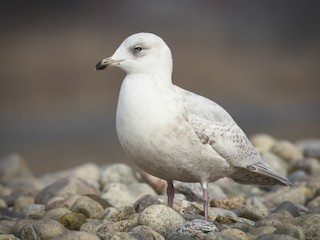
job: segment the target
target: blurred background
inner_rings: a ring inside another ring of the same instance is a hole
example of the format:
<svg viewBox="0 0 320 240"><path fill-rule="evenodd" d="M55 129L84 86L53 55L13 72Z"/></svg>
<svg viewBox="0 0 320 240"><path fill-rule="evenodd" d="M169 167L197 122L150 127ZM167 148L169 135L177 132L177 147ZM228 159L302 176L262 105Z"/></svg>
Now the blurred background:
<svg viewBox="0 0 320 240"><path fill-rule="evenodd" d="M68 168L88 162L101 164L115 162L128 162L115 134L115 115L118 92L125 73L118 69L95 72L93 67L101 59L110 56L122 41L131 34L143 31L152 32L162 37L172 49L174 64L173 81L178 85L212 99L224 107L232 115L248 136L257 133L267 133L279 139L295 140L320 136L320 2L295 0L275 1L232 1L228 0L214 1L177 0L151 1L145 0L119 1L17 1L1 1L0 16L0 53L0 157L12 153L19 153L28 161L33 171L37 174Z"/></svg>

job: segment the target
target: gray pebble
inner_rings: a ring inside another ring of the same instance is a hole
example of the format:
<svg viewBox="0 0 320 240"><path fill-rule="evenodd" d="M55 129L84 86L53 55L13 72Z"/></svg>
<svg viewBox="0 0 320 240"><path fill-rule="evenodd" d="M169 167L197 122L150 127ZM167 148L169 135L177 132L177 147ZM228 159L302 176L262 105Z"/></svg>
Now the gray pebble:
<svg viewBox="0 0 320 240"><path fill-rule="evenodd" d="M139 225L137 226L132 228L130 232L135 233L137 233L147 238L147 239L158 240L165 240L165 238L157 232L151 228L147 226L143 225Z"/></svg>
<svg viewBox="0 0 320 240"><path fill-rule="evenodd" d="M36 195L35 202L41 204L46 204L48 200L54 197L60 196L61 197L67 197L71 195L76 195L95 194L99 194L99 190L94 186L84 180L80 178L75 178L69 177L71 178L66 178L58 180L55 182L49 185L43 189Z"/></svg>
<svg viewBox="0 0 320 240"><path fill-rule="evenodd" d="M276 229L275 227L269 226L259 226L261 227L257 227L250 230L247 234L248 236L253 238L254 239L259 238L257 237L262 236L268 234L272 234Z"/></svg>
<svg viewBox="0 0 320 240"><path fill-rule="evenodd" d="M92 233L83 232L77 231L70 231L62 234L51 239L52 240L100 240L100 238L94 234Z"/></svg>
<svg viewBox="0 0 320 240"><path fill-rule="evenodd" d="M266 226L271 226L276 227L276 228L284 223L289 223L295 225L296 225L296 221L290 213L286 211L282 211L280 212L272 213L268 215L262 219L256 222L255 227Z"/></svg>
<svg viewBox="0 0 320 240"><path fill-rule="evenodd" d="M258 149L259 152L264 153L270 151L271 147L275 144L276 140L271 136L266 134L257 134L250 137L250 140L254 147Z"/></svg>
<svg viewBox="0 0 320 240"><path fill-rule="evenodd" d="M289 212L293 217L299 217L300 215L298 208L291 202L289 201L284 201L286 202L282 202L275 210L272 211L275 212L279 212L284 210Z"/></svg>
<svg viewBox="0 0 320 240"><path fill-rule="evenodd" d="M130 185L134 183L138 183L139 181L136 174L133 170L132 168L127 165L121 163L117 163L108 166L101 172L99 180L103 188L104 187L112 183L122 183L128 185Z"/></svg>
<svg viewBox="0 0 320 240"><path fill-rule="evenodd" d="M134 208L136 212L140 213L141 212L146 208L152 205L160 204L160 202L156 196L152 195L144 195L136 201L133 205L133 209Z"/></svg>
<svg viewBox="0 0 320 240"><path fill-rule="evenodd" d="M228 234L220 232L216 232L214 233L208 233L203 240L241 240L238 237Z"/></svg>
<svg viewBox="0 0 320 240"><path fill-rule="evenodd" d="M265 198L267 202L274 205L275 206L277 206L283 202L288 201L292 202L292 203L300 205L304 205L306 201L305 190L306 189L302 187L298 188L293 188L281 187L275 192L273 192L267 195Z"/></svg>
<svg viewBox="0 0 320 240"><path fill-rule="evenodd" d="M263 235L257 238L256 240L298 240L295 238L287 235L279 234L265 234L267 235Z"/></svg>
<svg viewBox="0 0 320 240"><path fill-rule="evenodd" d="M63 215L59 220L59 222L66 228L70 230L79 230L81 226L85 223L86 223L86 217L81 213L73 212Z"/></svg>
<svg viewBox="0 0 320 240"><path fill-rule="evenodd" d="M18 236L20 237L18 238L24 239L37 240L41 240L40 236L38 235L33 226L33 225L29 224L31 225L25 225L20 231ZM57 234L58 235L61 233Z"/></svg>
<svg viewBox="0 0 320 240"><path fill-rule="evenodd" d="M18 238L12 234L0 234L0 240L20 240L20 238Z"/></svg>
<svg viewBox="0 0 320 240"><path fill-rule="evenodd" d="M259 198L255 197L251 197L251 198L246 199L244 206L240 209L239 208L238 215L239 217L243 217L248 219L256 221L261 219L266 216L269 212L268 208L265 205Z"/></svg>
<svg viewBox="0 0 320 240"><path fill-rule="evenodd" d="M284 140L283 140L275 143L272 147L270 151L278 156L287 162L293 162L302 159L303 157L301 150L298 148L292 143L288 141Z"/></svg>
<svg viewBox="0 0 320 240"><path fill-rule="evenodd" d="M100 204L89 197L87 196L80 196L73 205L70 209L71 211L76 212L82 213L84 215L88 218L97 219L102 219L104 215L104 210L102 206Z"/></svg>
<svg viewBox="0 0 320 240"><path fill-rule="evenodd" d="M198 183L189 183L177 181L175 181L174 184L176 191L177 192L181 193L185 196L188 201L201 201L201 199L203 192L201 185ZM209 184L208 187L209 200L213 198L225 198L227 197L220 187L216 185L212 184Z"/></svg>
<svg viewBox="0 0 320 240"><path fill-rule="evenodd" d="M0 234L9 234L13 233L13 227L15 224L15 222L10 220L0 220Z"/></svg>
<svg viewBox="0 0 320 240"><path fill-rule="evenodd" d="M290 165L288 170L289 172L293 172L298 170L302 170L308 174L308 175L315 176L319 176L320 172L320 161L316 159L312 158L306 158L296 161Z"/></svg>
<svg viewBox="0 0 320 240"><path fill-rule="evenodd" d="M92 219L87 219L87 222L83 224L80 228L80 231L88 232L89 233L93 233L95 234L98 227L103 224L103 221L102 220Z"/></svg>
<svg viewBox="0 0 320 240"><path fill-rule="evenodd" d="M32 204L25 206L22 211L22 213L24 216L25 217L31 217L36 218L41 217L45 215L45 205L41 204Z"/></svg>
<svg viewBox="0 0 320 240"><path fill-rule="evenodd" d="M108 212L104 217L103 221L106 222L115 222L123 220L125 220L129 219L132 215L136 213L133 207L129 206L126 206L119 209L115 209Z"/></svg>
<svg viewBox="0 0 320 240"><path fill-rule="evenodd" d="M115 207L118 208L125 206L131 206L142 196L146 194L155 195L156 195L155 191L148 184L144 183L136 183L129 185L121 183L112 183L104 187L102 198L106 199L107 201Z"/></svg>
<svg viewBox="0 0 320 240"><path fill-rule="evenodd" d="M189 237L197 239L204 239L207 234L211 232L216 232L219 230L218 229L215 225L204 220L198 219L192 221L184 223L184 224L178 227L170 233L168 237L167 238L168 240L177 239L177 237L183 238L184 237Z"/></svg>
<svg viewBox="0 0 320 240"><path fill-rule="evenodd" d="M55 220L53 220L49 218L45 218L38 220L33 223L33 227L37 234L40 238L41 240L45 240L50 239L63 233L67 231L68 231L62 224Z"/></svg>
<svg viewBox="0 0 320 240"><path fill-rule="evenodd" d="M118 232L128 232L134 227L138 225L138 224L137 220L121 220L123 221L113 222L109 222L101 224L98 228L97 226L96 234L101 238L109 237L110 235Z"/></svg>
<svg viewBox="0 0 320 240"><path fill-rule="evenodd" d="M304 231L302 227L284 223L284 224L279 226L276 231L272 232L275 234L279 234L288 235L300 240L304 240L305 238L305 236Z"/></svg>
<svg viewBox="0 0 320 240"><path fill-rule="evenodd" d="M55 208L50 210L45 213L45 216L57 221L64 215L71 212L71 211L65 208Z"/></svg>
<svg viewBox="0 0 320 240"><path fill-rule="evenodd" d="M304 229L306 237L306 238L319 237L320 239L320 231L319 233L320 225L320 214L316 214L312 215L310 214L306 214L296 218L296 220L299 226L300 226Z"/></svg>
<svg viewBox="0 0 320 240"><path fill-rule="evenodd" d="M165 237L167 237L170 233L172 231L185 222L185 221L181 215L172 209L166 206L162 205L153 205L148 207L141 213L141 214L139 218L139 224L146 225L150 227Z"/></svg>

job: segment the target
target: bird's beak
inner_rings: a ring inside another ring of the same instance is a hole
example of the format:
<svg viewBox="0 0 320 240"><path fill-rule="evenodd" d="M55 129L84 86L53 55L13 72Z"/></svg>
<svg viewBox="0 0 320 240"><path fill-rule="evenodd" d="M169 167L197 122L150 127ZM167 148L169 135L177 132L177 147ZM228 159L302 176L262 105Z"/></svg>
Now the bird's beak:
<svg viewBox="0 0 320 240"><path fill-rule="evenodd" d="M110 58L106 58L102 60L96 64L95 70L102 70L110 66L115 66L119 65L119 63L123 60L116 60L111 58L113 57L108 57Z"/></svg>

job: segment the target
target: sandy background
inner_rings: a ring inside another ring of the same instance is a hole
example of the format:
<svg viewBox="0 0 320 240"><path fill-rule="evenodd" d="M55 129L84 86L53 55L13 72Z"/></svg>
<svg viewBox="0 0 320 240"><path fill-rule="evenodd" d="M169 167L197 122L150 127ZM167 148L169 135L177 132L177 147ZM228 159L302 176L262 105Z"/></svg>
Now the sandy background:
<svg viewBox="0 0 320 240"><path fill-rule="evenodd" d="M36 174L67 168L87 162L106 163L128 161L116 139L115 124L115 112L118 93L124 74L118 68L94 73L94 66L101 59L111 55L123 39L135 32L148 31L160 35L172 49L174 61L174 82L180 86L211 98L226 108L249 136L255 133L266 132L278 138L294 141L305 137L320 137L320 1L194 1L188 0L168 1L121 1L3 1L0 10L0 157L15 152L22 154L27 160Z"/></svg>

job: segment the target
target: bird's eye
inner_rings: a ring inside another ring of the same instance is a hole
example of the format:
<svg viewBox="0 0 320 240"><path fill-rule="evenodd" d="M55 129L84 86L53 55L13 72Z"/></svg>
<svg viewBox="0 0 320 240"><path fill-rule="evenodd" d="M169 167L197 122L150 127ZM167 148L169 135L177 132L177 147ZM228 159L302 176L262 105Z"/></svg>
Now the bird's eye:
<svg viewBox="0 0 320 240"><path fill-rule="evenodd" d="M137 53L142 51L142 48L140 47L135 47L133 50L134 53Z"/></svg>

